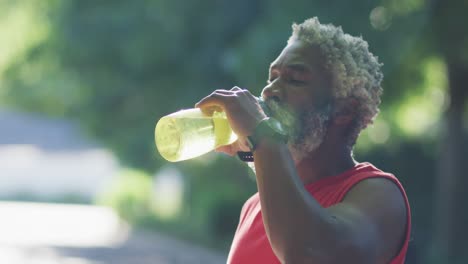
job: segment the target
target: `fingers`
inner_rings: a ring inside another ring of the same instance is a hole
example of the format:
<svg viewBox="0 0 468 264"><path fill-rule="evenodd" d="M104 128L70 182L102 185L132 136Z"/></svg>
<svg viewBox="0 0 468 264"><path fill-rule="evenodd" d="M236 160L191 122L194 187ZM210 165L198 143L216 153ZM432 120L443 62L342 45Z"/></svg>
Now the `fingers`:
<svg viewBox="0 0 468 264"><path fill-rule="evenodd" d="M232 144L230 145L221 146L215 149L216 152L222 152L227 154L231 156L234 156L236 152L237 151L234 151Z"/></svg>
<svg viewBox="0 0 468 264"><path fill-rule="evenodd" d="M203 113L207 115L212 115L214 111L218 111L219 112L224 111L225 107L225 99L219 97L219 96L215 95L211 95L209 96L204 98L195 105L195 107L200 108Z"/></svg>
<svg viewBox="0 0 468 264"><path fill-rule="evenodd" d="M201 108L205 114L210 115L215 111L224 111L225 107L231 100L235 98L237 93L247 91L236 86L229 90L218 89L195 104L195 107Z"/></svg>
<svg viewBox="0 0 468 264"><path fill-rule="evenodd" d="M240 151L250 151L250 148L249 148L239 140L238 140L233 143L228 145L221 146L215 149L216 152L222 152L227 154L231 156L233 156L237 155L237 152Z"/></svg>
<svg viewBox="0 0 468 264"><path fill-rule="evenodd" d="M234 87L229 91L248 91L246 89L242 89L239 87L236 86Z"/></svg>
<svg viewBox="0 0 468 264"><path fill-rule="evenodd" d="M239 87L236 86L234 87L229 91L235 92L233 93L238 94L247 94L251 95L250 91L246 89L243 89Z"/></svg>
<svg viewBox="0 0 468 264"><path fill-rule="evenodd" d="M230 90L218 89L216 90L211 94L229 95L231 95L234 93Z"/></svg>
<svg viewBox="0 0 468 264"><path fill-rule="evenodd" d="M195 104L195 107L197 107L201 109L203 113L209 115L213 114L214 111L223 111L225 104L225 98L222 97L225 97L232 96L232 92L231 91L223 90L217 90L212 93L199 101L199 102Z"/></svg>

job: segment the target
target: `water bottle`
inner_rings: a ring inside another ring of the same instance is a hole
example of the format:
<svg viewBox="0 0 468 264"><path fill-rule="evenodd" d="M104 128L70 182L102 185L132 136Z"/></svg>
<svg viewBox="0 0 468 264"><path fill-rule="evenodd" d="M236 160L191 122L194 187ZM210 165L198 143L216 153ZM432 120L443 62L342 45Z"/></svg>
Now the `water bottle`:
<svg viewBox="0 0 468 264"><path fill-rule="evenodd" d="M169 161L174 162L190 159L202 155L211 151L220 146L231 144L237 140L237 136L232 130L224 112L214 112L212 116L208 116L204 114L197 108L178 111L163 117L157 122L155 129L155 142L158 150L162 157Z"/></svg>

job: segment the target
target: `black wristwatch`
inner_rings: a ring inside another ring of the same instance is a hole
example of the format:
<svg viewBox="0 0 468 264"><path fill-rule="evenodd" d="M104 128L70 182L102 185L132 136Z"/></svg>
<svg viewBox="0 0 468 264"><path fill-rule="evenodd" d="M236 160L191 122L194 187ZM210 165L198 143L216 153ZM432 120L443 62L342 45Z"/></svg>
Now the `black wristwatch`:
<svg viewBox="0 0 468 264"><path fill-rule="evenodd" d="M286 143L288 136L286 131L282 125L279 121L271 117L267 117L260 122L255 129L253 134L247 137L246 140L251 152L254 152L258 144L261 139L267 137L267 138L277 140L275 141Z"/></svg>

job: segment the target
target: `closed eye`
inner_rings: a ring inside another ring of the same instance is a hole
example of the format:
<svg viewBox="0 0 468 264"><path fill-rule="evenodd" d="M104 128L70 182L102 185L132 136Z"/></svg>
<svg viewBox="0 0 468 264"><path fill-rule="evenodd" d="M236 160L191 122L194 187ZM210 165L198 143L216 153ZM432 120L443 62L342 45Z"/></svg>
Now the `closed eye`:
<svg viewBox="0 0 468 264"><path fill-rule="evenodd" d="M306 84L306 82L301 80L291 79L290 78L289 82L294 85L302 85Z"/></svg>

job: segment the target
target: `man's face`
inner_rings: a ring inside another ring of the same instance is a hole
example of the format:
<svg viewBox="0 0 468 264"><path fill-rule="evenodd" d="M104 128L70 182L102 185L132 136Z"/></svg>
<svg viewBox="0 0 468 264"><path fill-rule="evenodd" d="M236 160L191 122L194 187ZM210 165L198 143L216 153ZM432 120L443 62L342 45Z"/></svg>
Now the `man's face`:
<svg viewBox="0 0 468 264"><path fill-rule="evenodd" d="M317 49L307 45L301 41L294 41L284 49L277 59L270 66L268 85L262 90L262 97L271 112L269 114L279 120L288 131L290 135L288 143L293 158L297 164L309 153L315 150L322 142L326 134L327 122L329 118L329 96L330 87L329 82L330 78L325 74L326 72L323 67L323 58Z"/></svg>

